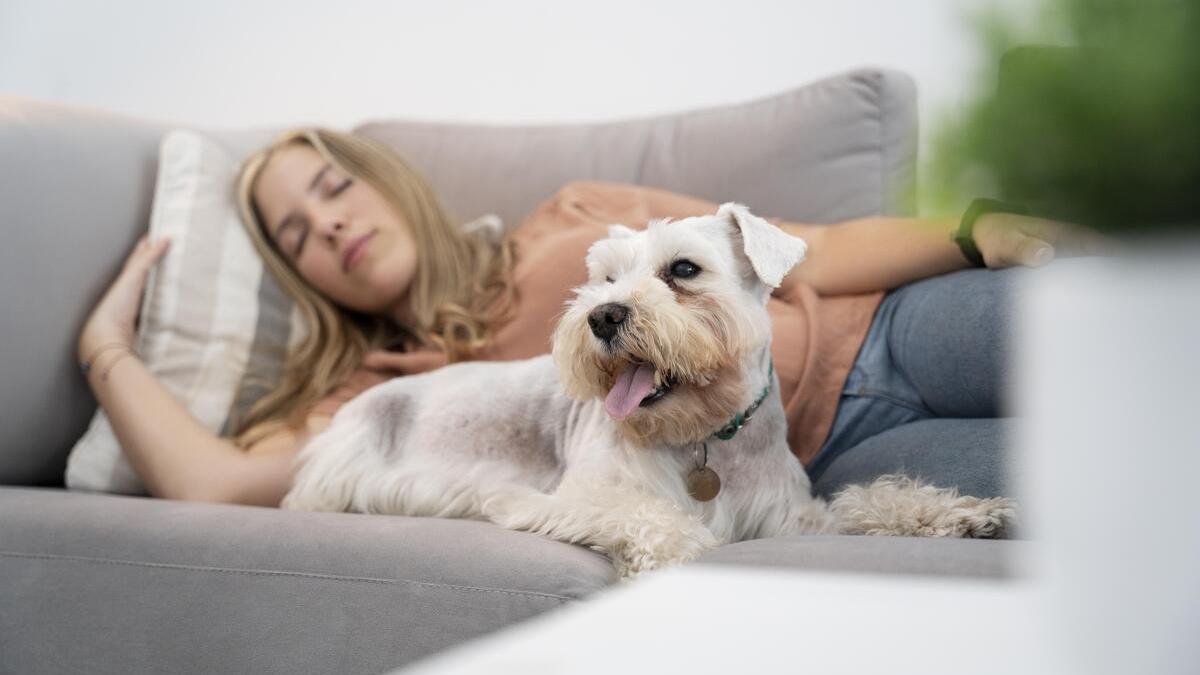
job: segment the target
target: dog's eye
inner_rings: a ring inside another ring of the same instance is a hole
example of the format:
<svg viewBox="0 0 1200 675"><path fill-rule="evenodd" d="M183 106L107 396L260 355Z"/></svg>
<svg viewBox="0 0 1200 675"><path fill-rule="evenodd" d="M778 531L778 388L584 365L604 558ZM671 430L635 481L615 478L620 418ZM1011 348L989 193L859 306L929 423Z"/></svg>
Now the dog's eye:
<svg viewBox="0 0 1200 675"><path fill-rule="evenodd" d="M701 269L693 263L687 260L680 260L675 262L671 265L670 272L671 276L685 279L693 277L700 273Z"/></svg>
<svg viewBox="0 0 1200 675"><path fill-rule="evenodd" d="M605 277L605 281L608 283L614 283L614 279L611 277Z"/></svg>

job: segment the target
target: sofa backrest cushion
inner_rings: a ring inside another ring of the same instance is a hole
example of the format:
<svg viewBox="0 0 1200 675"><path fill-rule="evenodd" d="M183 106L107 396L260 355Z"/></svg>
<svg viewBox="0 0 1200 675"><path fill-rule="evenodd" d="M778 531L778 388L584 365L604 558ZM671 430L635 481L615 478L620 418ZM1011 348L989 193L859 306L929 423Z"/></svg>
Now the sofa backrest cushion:
<svg viewBox="0 0 1200 675"><path fill-rule="evenodd" d="M736 201L749 205L756 212L799 222L831 223L864 215L907 213L913 201L916 136L915 87L907 76L892 71L858 70L750 102L658 117L610 123L522 127L426 123L383 120L364 123L355 130L394 146L428 178L458 221L494 212L507 222L518 221L568 181L583 178L654 186L719 202Z"/></svg>

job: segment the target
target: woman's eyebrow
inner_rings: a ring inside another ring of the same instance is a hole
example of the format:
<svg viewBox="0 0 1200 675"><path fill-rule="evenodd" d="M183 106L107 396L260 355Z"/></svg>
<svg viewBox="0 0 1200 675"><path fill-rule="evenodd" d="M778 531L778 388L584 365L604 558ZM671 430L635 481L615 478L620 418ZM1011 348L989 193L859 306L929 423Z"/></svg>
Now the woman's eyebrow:
<svg viewBox="0 0 1200 675"><path fill-rule="evenodd" d="M322 178L331 168L331 164L327 162L317 173L311 181L308 187L307 192L311 193L319 184ZM288 213L276 228L272 236L275 237L297 216L295 212Z"/></svg>

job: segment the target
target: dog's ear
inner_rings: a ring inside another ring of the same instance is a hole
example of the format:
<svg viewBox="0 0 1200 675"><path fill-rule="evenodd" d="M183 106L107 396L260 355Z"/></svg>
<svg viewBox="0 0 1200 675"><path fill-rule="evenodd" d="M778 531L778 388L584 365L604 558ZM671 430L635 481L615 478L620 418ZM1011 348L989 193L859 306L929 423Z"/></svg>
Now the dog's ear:
<svg viewBox="0 0 1200 675"><path fill-rule="evenodd" d="M744 251L759 279L768 286L776 288L781 284L784 276L797 264L804 259L807 245L803 239L787 234L783 230L760 217L753 215L744 205L730 202L720 205L716 216L727 218L741 233Z"/></svg>
<svg viewBox="0 0 1200 675"><path fill-rule="evenodd" d="M608 238L624 238L633 236L637 233L633 229L621 224L610 224L608 227Z"/></svg>

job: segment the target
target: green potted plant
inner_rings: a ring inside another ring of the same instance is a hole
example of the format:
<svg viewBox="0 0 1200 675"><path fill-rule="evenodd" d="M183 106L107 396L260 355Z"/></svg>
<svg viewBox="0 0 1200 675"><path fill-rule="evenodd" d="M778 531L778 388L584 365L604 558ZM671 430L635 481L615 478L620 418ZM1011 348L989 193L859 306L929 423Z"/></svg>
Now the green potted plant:
<svg viewBox="0 0 1200 675"><path fill-rule="evenodd" d="M935 129L926 184L927 207L947 213L959 212L973 196L991 196L1021 204L1037 215L1080 223L1123 237L1200 228L1200 0L1042 0L1035 7L1036 24L1020 29L1015 17L994 12L975 20L986 65L998 68L998 78L983 77L970 103ZM1038 46L1049 41L1067 46Z"/></svg>

